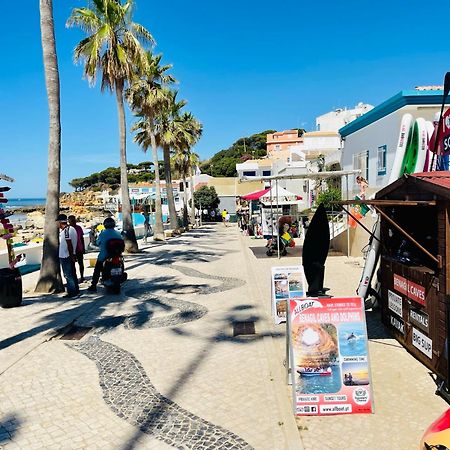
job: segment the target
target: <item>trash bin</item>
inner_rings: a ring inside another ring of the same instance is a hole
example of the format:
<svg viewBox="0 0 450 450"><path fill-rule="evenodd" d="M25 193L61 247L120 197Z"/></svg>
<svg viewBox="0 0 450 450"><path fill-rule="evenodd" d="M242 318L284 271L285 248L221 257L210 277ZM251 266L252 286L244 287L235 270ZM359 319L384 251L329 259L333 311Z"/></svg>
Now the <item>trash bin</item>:
<svg viewBox="0 0 450 450"><path fill-rule="evenodd" d="M22 283L21 274L19 269L2 268L4 269L0 269L0 306L4 308L16 307L21 305L22 301Z"/></svg>

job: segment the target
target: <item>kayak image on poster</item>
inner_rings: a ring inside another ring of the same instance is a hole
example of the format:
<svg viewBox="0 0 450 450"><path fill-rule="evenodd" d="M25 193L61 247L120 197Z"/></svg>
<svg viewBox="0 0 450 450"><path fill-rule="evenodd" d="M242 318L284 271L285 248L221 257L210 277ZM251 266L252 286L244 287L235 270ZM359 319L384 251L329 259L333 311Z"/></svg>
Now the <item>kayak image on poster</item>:
<svg viewBox="0 0 450 450"><path fill-rule="evenodd" d="M310 298L289 300L290 358L293 364L291 374L296 415L317 415L367 413L372 413L372 394L364 306L361 297L353 298Z"/></svg>

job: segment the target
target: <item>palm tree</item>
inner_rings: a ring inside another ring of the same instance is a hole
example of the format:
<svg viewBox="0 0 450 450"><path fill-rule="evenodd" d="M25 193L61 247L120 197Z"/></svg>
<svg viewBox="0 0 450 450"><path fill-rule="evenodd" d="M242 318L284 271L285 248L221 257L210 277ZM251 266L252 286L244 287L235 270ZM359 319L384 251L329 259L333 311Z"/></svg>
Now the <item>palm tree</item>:
<svg viewBox="0 0 450 450"><path fill-rule="evenodd" d="M159 126L158 141L163 150L164 162L165 178L167 190L167 196L170 221L172 228L178 228L178 218L175 206L172 184L171 161L171 149L177 145L177 137L180 131L179 127L182 123L180 120L180 115L181 109L188 103L184 100L176 101L177 91L169 91L168 94L170 101L169 107L160 111L158 118Z"/></svg>
<svg viewBox="0 0 450 450"><path fill-rule="evenodd" d="M62 291L63 287L61 278L58 252L59 244L59 232L56 220L59 210L60 180L61 125L60 120L60 88L58 64L55 41L52 0L40 0L40 23L46 85L49 109L50 124L49 129L47 198L46 200L43 253L40 275L36 288L36 292L49 292Z"/></svg>
<svg viewBox="0 0 450 450"><path fill-rule="evenodd" d="M164 87L175 82L174 77L165 73L171 67L170 65L162 66L160 63L161 59L161 55L153 56L149 51L146 56L147 58L147 66L146 70L135 75L129 88L126 93L126 97L131 107L135 113L140 119L133 126L132 130L137 132L134 139L146 152L150 146L152 149L152 157L155 169L155 178L156 208L155 215L154 240L159 240L164 239L164 235L162 218L161 193L157 137L158 131L158 122L157 118L161 111L166 110L170 105L170 97L168 89Z"/></svg>
<svg viewBox="0 0 450 450"><path fill-rule="evenodd" d="M141 146L144 152L146 152L150 146L152 149L152 157L154 165L155 177L155 222L153 238L155 241L164 240L164 234L162 216L162 207L160 185L160 172L158 160L158 156L154 124L145 116L141 116L141 119L133 125L132 130L136 132L134 139L134 142Z"/></svg>
<svg viewBox="0 0 450 450"><path fill-rule="evenodd" d="M190 113L185 112L180 117L180 124L177 135L177 143L175 148L176 152L173 158L174 165L181 175L182 177L184 189L184 199L183 222L186 227L188 223L188 205L186 185L186 180L187 176L190 176L191 192L191 217L193 217L193 223L195 223L195 208L193 200L193 170L199 160L199 156L192 152L191 148L197 143L201 136L202 132L202 124Z"/></svg>
<svg viewBox="0 0 450 450"><path fill-rule="evenodd" d="M142 45L154 43L152 36L143 26L132 21L132 14L133 0L127 0L122 5L122 0L93 0L91 4L92 8L74 8L67 22L67 26L77 26L83 29L89 35L75 47L74 56L76 62L84 61L84 75L91 85L95 84L97 73L102 72L101 90L115 91L118 111L119 130L121 184L123 230L125 234L125 247L127 252L137 252L138 248L132 220L127 174L126 137L126 128L123 93L126 86L137 70L144 71L148 65L147 55Z"/></svg>

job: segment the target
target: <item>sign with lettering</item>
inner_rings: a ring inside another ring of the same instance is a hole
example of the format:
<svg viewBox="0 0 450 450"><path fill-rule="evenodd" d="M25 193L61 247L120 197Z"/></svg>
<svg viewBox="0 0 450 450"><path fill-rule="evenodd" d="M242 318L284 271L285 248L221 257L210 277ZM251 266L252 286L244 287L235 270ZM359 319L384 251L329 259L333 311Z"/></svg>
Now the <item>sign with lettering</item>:
<svg viewBox="0 0 450 450"><path fill-rule="evenodd" d="M402 297L395 293L390 290L388 290L388 305L389 309L398 315L398 316L403 317L403 312Z"/></svg>
<svg viewBox="0 0 450 450"><path fill-rule="evenodd" d="M272 267L272 311L275 324L286 322L287 308L288 307L287 302L290 299L297 299L306 297L306 284L303 270L303 266L284 266L280 267Z"/></svg>
<svg viewBox="0 0 450 450"><path fill-rule="evenodd" d="M409 314L409 321L414 325L415 325L420 328L424 331L429 332L429 315L424 312L418 309L410 307Z"/></svg>
<svg viewBox="0 0 450 450"><path fill-rule="evenodd" d="M412 334L412 343L414 347L415 347L429 358L432 359L432 340L421 332L413 327Z"/></svg>
<svg viewBox="0 0 450 450"><path fill-rule="evenodd" d="M401 293L405 295L410 299L422 305L425 305L425 288L399 275L394 273L393 284L396 291Z"/></svg>
<svg viewBox="0 0 450 450"><path fill-rule="evenodd" d="M364 307L364 303L360 297L352 298L310 298L289 300L289 327L291 372L295 410L295 415L316 415L372 413L372 394Z"/></svg>
<svg viewBox="0 0 450 450"><path fill-rule="evenodd" d="M404 335L405 333L405 325L403 320L394 316L390 315L390 324L395 328L401 333Z"/></svg>

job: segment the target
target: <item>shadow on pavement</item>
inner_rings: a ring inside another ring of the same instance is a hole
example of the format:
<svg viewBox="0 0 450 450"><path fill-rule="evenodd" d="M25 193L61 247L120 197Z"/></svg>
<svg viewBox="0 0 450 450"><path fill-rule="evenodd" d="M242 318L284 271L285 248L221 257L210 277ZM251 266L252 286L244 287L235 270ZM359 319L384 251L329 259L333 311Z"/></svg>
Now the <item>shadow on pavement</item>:
<svg viewBox="0 0 450 450"><path fill-rule="evenodd" d="M8 415L0 419L0 450L4 444L8 444L7 440L12 440L16 434L18 430L22 424L22 420L12 414Z"/></svg>
<svg viewBox="0 0 450 450"><path fill-rule="evenodd" d="M123 450L131 450L138 446L140 437L144 433L152 435L152 430L156 430L159 425L159 421L167 412L171 405L165 401L166 398L171 399L175 397L185 388L193 374L200 369L202 364L216 348L216 347L225 342L232 343L238 345L250 345L266 337L281 338L285 338L284 333L275 333L268 330L257 330L256 334L245 336L237 336L233 337L232 326L235 323L243 320L248 321L254 321L256 326L261 319L259 315L253 313L254 306L249 304L243 304L234 307L226 313L224 317L218 321L217 333L209 337L200 336L192 332L187 331L181 327L172 327L171 330L174 335L181 336L191 339L200 340L205 343L199 350L196 355L180 374L176 382L165 394L164 398L155 406L153 406L151 413L134 434L121 448ZM246 311L244 316L242 311Z"/></svg>

